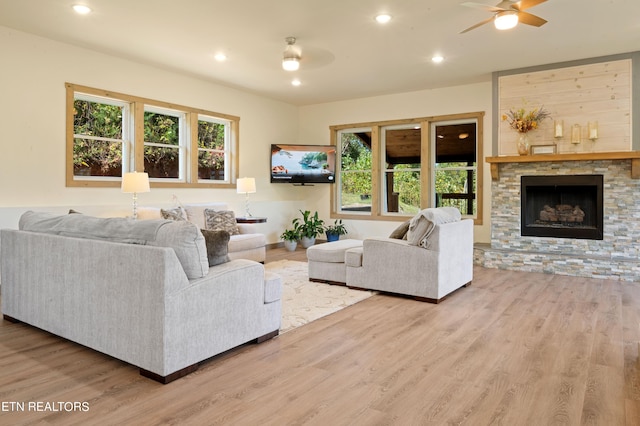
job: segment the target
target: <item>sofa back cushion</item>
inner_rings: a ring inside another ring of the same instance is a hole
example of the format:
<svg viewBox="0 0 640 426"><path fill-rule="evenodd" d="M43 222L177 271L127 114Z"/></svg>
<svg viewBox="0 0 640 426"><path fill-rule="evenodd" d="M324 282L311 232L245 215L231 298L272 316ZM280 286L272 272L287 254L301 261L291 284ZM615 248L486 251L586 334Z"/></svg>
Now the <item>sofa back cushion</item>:
<svg viewBox="0 0 640 426"><path fill-rule="evenodd" d="M199 229L206 229L205 218L205 210L207 209L216 210L214 211L228 210L228 207L226 203L218 202L211 202L209 203L205 203L183 204L184 208L187 214L187 219L191 222L195 224Z"/></svg>
<svg viewBox="0 0 640 426"><path fill-rule="evenodd" d="M64 215L55 215L50 213L27 211L21 217L19 223L19 230L52 234L70 237L101 240L122 243L146 245L172 248L181 264L188 279L202 278L207 275L209 269L205 241L199 229L191 223L186 221L152 220L136 221L129 218L99 218L80 214Z"/></svg>

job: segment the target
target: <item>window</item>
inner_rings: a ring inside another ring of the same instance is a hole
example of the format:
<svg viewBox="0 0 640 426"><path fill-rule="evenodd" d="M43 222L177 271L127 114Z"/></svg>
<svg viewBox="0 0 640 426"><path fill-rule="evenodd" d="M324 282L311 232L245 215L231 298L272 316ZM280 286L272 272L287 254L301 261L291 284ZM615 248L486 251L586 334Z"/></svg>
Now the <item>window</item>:
<svg viewBox="0 0 640 426"><path fill-rule="evenodd" d="M231 122L227 120L216 119L215 117L200 115L198 121L198 179L205 181L224 181L228 173L230 152L228 148L230 144L229 140L231 133Z"/></svg>
<svg viewBox="0 0 640 426"><path fill-rule="evenodd" d="M367 212L371 212L372 179L371 130L364 128L362 129L352 129L343 131L339 131L339 135L341 152L340 171L338 175L338 184L341 189L339 192L340 199L341 211L357 212L362 211Z"/></svg>
<svg viewBox="0 0 640 426"><path fill-rule="evenodd" d="M128 128L126 124L126 120L129 114L128 104L104 98L80 94L75 99L73 105L73 171L76 176L90 177L94 176L105 177L118 177L122 176L123 162L126 166L127 148L125 141L129 139Z"/></svg>
<svg viewBox="0 0 640 426"><path fill-rule="evenodd" d="M434 184L435 206L448 206L458 208L463 215L474 217L477 211L477 147L475 142L477 130L476 121L458 121L433 123L432 127L433 135L432 140L434 145L431 150L433 154L432 161L434 165L432 180Z"/></svg>
<svg viewBox="0 0 640 426"><path fill-rule="evenodd" d="M180 112L151 107L145 107L144 116L144 171L149 174L149 178L174 179L185 180L186 146L184 127L184 114Z"/></svg>
<svg viewBox="0 0 640 426"><path fill-rule="evenodd" d="M381 157L383 174L382 186L384 191L381 200L383 204L381 210L385 213L397 213L414 215L420 211L421 201L420 187L421 183L421 124L415 124L386 126L382 127L381 136L383 157Z"/></svg>
<svg viewBox="0 0 640 426"><path fill-rule="evenodd" d="M481 161L477 158L482 151L482 120L484 112L443 116L331 127L332 142L338 146L341 158L337 175L338 179L331 198L332 217L359 219L406 218L427 207L446 206L456 206L466 218L474 218L477 225L482 223L482 179Z"/></svg>
<svg viewBox="0 0 640 426"><path fill-rule="evenodd" d="M67 83L67 186L119 186L123 172L144 171L148 173L153 187L234 187L237 176L238 117L171 104Z"/></svg>

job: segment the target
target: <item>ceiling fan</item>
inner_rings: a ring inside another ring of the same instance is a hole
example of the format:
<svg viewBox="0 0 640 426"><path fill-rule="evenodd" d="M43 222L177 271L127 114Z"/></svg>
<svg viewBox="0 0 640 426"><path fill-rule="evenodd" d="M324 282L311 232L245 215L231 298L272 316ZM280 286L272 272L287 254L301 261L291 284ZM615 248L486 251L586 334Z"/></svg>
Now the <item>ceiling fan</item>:
<svg viewBox="0 0 640 426"><path fill-rule="evenodd" d="M493 16L470 27L460 32L462 34L481 26L493 20L497 29L507 29L515 27L518 22L538 27L544 25L547 21L535 15L524 11L548 0L523 0L517 1L503 0L495 6L491 6L483 4L470 2L461 3L465 6L485 10L493 13Z"/></svg>

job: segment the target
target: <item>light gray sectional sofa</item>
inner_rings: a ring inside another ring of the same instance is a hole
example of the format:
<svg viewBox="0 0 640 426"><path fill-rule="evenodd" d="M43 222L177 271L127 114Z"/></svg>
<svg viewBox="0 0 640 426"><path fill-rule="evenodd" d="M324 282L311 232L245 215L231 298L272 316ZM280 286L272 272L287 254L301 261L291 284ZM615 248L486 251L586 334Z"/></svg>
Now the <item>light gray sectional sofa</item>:
<svg viewBox="0 0 640 426"><path fill-rule="evenodd" d="M1 233L0 258L2 310L5 319L29 324L140 367L141 374L165 383L194 371L200 362L247 342L260 342L278 334L281 321L281 278L274 275L266 275L262 264L247 259L237 259L209 268L204 239L198 227L192 223L163 220L136 221L124 218L96 218L80 215L58 216L46 213L27 212L20 219L19 230L3 229Z"/></svg>

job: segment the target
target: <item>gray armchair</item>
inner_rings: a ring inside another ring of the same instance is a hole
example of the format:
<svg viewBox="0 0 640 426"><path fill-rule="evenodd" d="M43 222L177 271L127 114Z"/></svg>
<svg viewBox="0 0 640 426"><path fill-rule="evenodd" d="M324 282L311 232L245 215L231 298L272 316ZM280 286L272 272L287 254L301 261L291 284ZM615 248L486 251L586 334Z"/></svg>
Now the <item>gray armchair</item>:
<svg viewBox="0 0 640 426"><path fill-rule="evenodd" d="M389 238L368 238L363 241L363 247L347 250L345 258L348 287L367 289L412 296L419 300L437 303L454 291L471 283L473 276L473 220L467 219L453 222L435 225L428 238L427 248L419 245L412 245L409 241Z"/></svg>

